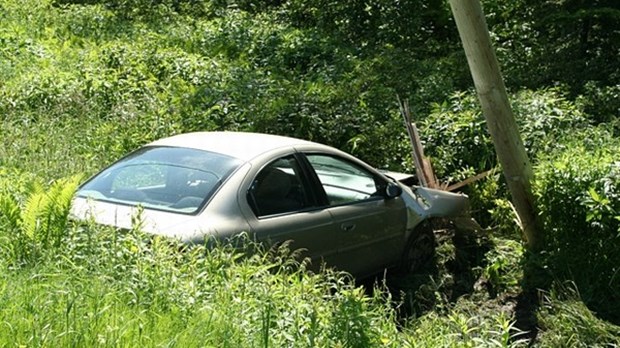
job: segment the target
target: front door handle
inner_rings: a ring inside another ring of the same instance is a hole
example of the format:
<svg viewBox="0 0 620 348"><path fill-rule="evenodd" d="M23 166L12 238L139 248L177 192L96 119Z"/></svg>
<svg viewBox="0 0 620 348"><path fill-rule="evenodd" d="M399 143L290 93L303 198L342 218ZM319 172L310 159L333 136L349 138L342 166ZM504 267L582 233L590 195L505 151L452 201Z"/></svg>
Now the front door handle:
<svg viewBox="0 0 620 348"><path fill-rule="evenodd" d="M344 223L342 224L341 225L341 229L345 231L353 231L351 230L355 229L356 225L352 223Z"/></svg>

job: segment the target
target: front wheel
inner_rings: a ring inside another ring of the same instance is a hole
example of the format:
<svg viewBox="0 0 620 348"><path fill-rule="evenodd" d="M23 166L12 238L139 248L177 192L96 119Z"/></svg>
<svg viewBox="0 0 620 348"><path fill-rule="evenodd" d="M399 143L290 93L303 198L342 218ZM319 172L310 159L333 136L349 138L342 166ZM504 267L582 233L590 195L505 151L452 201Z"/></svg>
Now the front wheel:
<svg viewBox="0 0 620 348"><path fill-rule="evenodd" d="M408 241L402 257L401 264L399 268L401 272L406 274L418 271L420 270L432 260L435 253L435 248L436 240L432 226L432 222L427 220L415 228Z"/></svg>

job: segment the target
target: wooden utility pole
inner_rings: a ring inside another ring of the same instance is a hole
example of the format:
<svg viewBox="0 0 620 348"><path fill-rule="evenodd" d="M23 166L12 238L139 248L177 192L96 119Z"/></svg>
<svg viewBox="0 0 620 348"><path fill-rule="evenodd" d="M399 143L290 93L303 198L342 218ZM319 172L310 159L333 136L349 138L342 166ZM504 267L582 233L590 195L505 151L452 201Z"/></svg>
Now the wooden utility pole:
<svg viewBox="0 0 620 348"><path fill-rule="evenodd" d="M531 181L533 177L533 172L511 109L496 57L491 42L483 12L479 0L449 0L452 11L465 52L471 73L494 146L505 176L527 245L530 250L538 250L542 245L542 231L537 228L535 203L531 189Z"/></svg>

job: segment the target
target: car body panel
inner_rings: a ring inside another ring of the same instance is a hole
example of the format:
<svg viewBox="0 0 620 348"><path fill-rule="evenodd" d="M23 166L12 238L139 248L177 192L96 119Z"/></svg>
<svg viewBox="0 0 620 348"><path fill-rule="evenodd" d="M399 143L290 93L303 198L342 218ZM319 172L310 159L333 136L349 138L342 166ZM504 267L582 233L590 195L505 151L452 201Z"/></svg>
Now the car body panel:
<svg viewBox="0 0 620 348"><path fill-rule="evenodd" d="M336 264L338 247L342 241L334 238L332 229L333 223L332 217L328 212L323 209L270 216L258 219L252 216L248 218L252 233L256 240L270 246L278 245L290 241L290 248L294 250L300 249L304 249L303 255L310 258L314 266L320 266L321 262L326 262L330 264Z"/></svg>
<svg viewBox="0 0 620 348"><path fill-rule="evenodd" d="M412 192L418 203L411 206L416 208L416 212L425 217L439 217L458 216L468 211L469 203L467 196L463 194L458 194L440 190L417 186L412 187Z"/></svg>
<svg viewBox="0 0 620 348"><path fill-rule="evenodd" d="M332 228L333 239L338 240L338 249L337 258L333 264L338 265L343 269L358 275L365 275L376 272L377 267L384 268L393 265L400 259L400 255L394 252L403 246L407 215L403 200L398 197L393 199L375 199L342 206L331 207L327 209L332 216L334 221Z"/></svg>
<svg viewBox="0 0 620 348"><path fill-rule="evenodd" d="M299 139L274 135L270 135L246 132L195 132L189 133L181 134L155 141L149 144L151 146L180 146L202 150L215 152L246 161L250 161L258 158L263 154L281 149L287 151L296 146L310 145L316 148L330 148L326 146Z"/></svg>

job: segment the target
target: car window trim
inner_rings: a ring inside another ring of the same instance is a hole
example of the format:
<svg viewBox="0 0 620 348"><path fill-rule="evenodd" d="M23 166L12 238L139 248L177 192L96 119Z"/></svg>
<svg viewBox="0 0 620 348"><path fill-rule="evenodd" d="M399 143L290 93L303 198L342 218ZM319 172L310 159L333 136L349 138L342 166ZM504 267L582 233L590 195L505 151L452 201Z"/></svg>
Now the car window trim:
<svg viewBox="0 0 620 348"><path fill-rule="evenodd" d="M301 208L303 209L273 214L258 216L254 214L252 215L259 221L273 218L282 217L295 214L304 213L308 213L316 211L323 210L327 207L324 206L312 206L314 207Z"/></svg>
<svg viewBox="0 0 620 348"><path fill-rule="evenodd" d="M298 159L301 165L305 178L305 183L312 194L313 198L315 199L315 203L318 207L322 208L330 206L324 189L316 172L307 158L305 152L301 152L297 151L295 155Z"/></svg>

